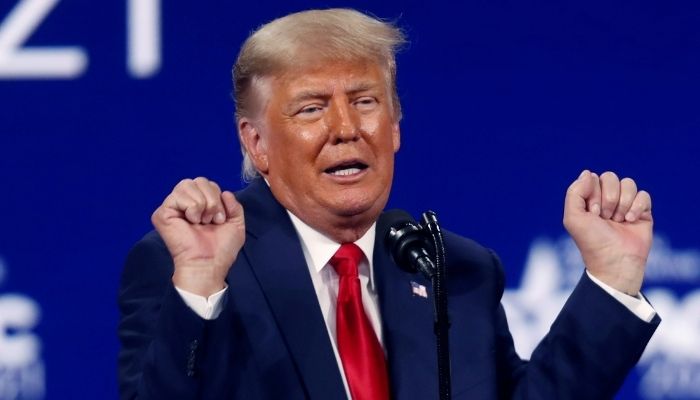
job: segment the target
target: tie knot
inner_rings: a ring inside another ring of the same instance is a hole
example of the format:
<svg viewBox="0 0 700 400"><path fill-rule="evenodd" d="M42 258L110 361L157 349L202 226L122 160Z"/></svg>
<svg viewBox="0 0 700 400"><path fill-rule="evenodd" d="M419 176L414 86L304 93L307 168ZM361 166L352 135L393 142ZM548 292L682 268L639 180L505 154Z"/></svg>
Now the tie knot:
<svg viewBox="0 0 700 400"><path fill-rule="evenodd" d="M362 257L362 251L358 246L353 243L343 243L331 259L330 263L334 268L336 272L339 276L345 276L358 277L358 265Z"/></svg>

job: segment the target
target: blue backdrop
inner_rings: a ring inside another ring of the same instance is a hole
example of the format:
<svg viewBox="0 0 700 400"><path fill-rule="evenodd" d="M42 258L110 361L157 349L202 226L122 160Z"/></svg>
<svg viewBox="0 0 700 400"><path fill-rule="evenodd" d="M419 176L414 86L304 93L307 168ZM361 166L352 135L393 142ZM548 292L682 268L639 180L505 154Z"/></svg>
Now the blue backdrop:
<svg viewBox="0 0 700 400"><path fill-rule="evenodd" d="M509 281L505 301L519 350L524 357L543 333L582 267L561 224L564 191L584 167L600 172L609 169L633 178L653 195L656 235L644 291L665 320L619 396L625 399L700 399L700 191L698 184L700 138L700 4L696 2L537 2L473 1L460 4L439 0L423 3L357 1L211 2L4 0L0 1L0 378L0 399L107 399L116 397L116 295L122 263L130 246L151 228L149 216L176 182L185 177L208 176L232 191L242 187L230 89L230 69L242 41L257 25L290 12L313 7L349 6L397 21L407 32L411 44L399 55L399 89L403 104L402 143L390 205L418 213L428 208L436 210L445 226L497 250L506 264Z"/></svg>

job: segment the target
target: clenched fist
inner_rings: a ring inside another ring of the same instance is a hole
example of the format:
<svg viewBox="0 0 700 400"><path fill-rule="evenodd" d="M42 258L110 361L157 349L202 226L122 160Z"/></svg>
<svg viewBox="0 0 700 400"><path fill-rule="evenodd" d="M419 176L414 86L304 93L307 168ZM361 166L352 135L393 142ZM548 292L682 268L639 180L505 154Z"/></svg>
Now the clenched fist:
<svg viewBox="0 0 700 400"><path fill-rule="evenodd" d="M178 183L162 204L152 215L152 222L164 241L173 259L175 269L172 280L176 287L206 297L225 287L225 279L245 240L245 229L243 209L230 191L222 192L217 184L202 177L194 179L186 179Z"/></svg>
<svg viewBox="0 0 700 400"><path fill-rule="evenodd" d="M647 259L652 243L652 230L651 197L646 191L638 191L635 181L629 178L619 179L613 172L606 172L600 175L585 170L569 187L566 196L564 214L564 224L580 251L587 269L592 275L613 288L630 295L637 295L641 287Z"/></svg>

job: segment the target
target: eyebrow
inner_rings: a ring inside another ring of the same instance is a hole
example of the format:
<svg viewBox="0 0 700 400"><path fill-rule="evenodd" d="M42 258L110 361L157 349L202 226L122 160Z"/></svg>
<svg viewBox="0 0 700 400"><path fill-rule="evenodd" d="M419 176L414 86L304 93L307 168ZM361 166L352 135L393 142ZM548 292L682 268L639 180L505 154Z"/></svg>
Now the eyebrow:
<svg viewBox="0 0 700 400"><path fill-rule="evenodd" d="M327 98L331 96L331 92L323 90L322 91L312 90L304 90L294 95L291 100L291 103L296 103L305 101L311 99Z"/></svg>
<svg viewBox="0 0 700 400"><path fill-rule="evenodd" d="M361 92L368 91L374 89L378 86L376 82L363 81L365 82L359 82L350 86L346 92L348 94L356 94Z"/></svg>
<svg viewBox="0 0 700 400"><path fill-rule="evenodd" d="M325 90L304 90L292 96L291 103L296 103L305 101L311 99L328 98L332 96L332 92ZM347 94L352 95L366 91L371 90L379 86L373 82L366 82L359 82L351 85L345 92Z"/></svg>

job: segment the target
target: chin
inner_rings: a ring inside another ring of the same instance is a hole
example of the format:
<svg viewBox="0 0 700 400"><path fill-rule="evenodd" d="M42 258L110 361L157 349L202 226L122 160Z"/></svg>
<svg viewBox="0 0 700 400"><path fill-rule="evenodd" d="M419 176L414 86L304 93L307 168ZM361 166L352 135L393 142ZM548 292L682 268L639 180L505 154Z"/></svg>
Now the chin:
<svg viewBox="0 0 700 400"><path fill-rule="evenodd" d="M376 219L383 209L387 199L383 194L375 198L369 198L365 196L357 198L350 198L344 197L336 200L334 209L335 209L337 215L345 217L355 217Z"/></svg>

